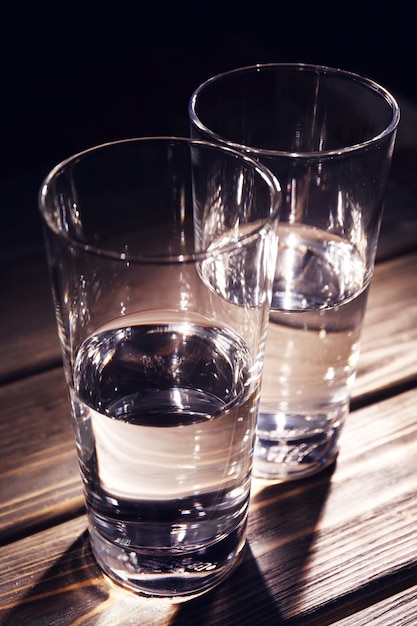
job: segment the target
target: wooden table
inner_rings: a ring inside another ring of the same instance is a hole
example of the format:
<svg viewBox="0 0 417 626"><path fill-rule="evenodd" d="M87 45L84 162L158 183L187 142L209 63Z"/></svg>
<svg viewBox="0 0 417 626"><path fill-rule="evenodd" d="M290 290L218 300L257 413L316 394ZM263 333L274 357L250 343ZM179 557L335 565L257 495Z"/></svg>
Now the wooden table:
<svg viewBox="0 0 417 626"><path fill-rule="evenodd" d="M391 626L417 623L417 111L402 101L403 115L391 174L378 255L363 335L363 344L350 415L341 439L341 450L336 466L307 480L282 485L254 480L248 530L248 549L243 563L226 582L202 598L178 605L138 597L106 580L93 560L88 543L82 493L39 224L35 194L45 171L1 184L0 192L7 224L1 231L0 259L2 292L0 315L0 618L1 626L50 625L203 625L252 626L288 624L354 626L375 624ZM22 188L31 201L21 207Z"/></svg>

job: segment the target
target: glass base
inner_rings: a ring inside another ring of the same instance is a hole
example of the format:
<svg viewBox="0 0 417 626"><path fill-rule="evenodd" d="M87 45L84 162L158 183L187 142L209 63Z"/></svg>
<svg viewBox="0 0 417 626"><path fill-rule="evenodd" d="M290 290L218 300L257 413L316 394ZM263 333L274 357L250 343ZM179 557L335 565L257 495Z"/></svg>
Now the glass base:
<svg viewBox="0 0 417 626"><path fill-rule="evenodd" d="M246 521L229 535L212 544L181 551L157 549L129 548L109 542L93 527L89 527L90 541L94 557L101 568L109 577L122 586L141 595L152 597L169 599L173 602L180 602L194 598L207 592L224 580L240 563L246 542Z"/></svg>
<svg viewBox="0 0 417 626"><path fill-rule="evenodd" d="M317 473L335 462L338 452L338 442L344 419L344 413L329 417L321 415L311 416L296 414L270 413L260 410L258 425L254 459L253 476L259 478L277 480L284 482L307 477Z"/></svg>

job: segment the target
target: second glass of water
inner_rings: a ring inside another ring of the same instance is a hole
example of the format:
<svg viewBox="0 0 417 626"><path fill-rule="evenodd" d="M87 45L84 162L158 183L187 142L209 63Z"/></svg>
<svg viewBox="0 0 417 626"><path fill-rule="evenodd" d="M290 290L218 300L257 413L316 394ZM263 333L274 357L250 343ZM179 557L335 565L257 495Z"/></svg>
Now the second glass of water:
<svg viewBox="0 0 417 626"><path fill-rule="evenodd" d="M116 142L88 150L55 167L44 183L40 199L59 332L74 424L93 552L102 569L121 584L140 593L180 600L198 595L221 581L238 562L245 540L256 421L277 244L277 224L280 193L277 181L264 167L234 151L189 139L157 138Z"/></svg>
<svg viewBox="0 0 417 626"><path fill-rule="evenodd" d="M374 263L386 184L399 118L399 108L391 94L373 81L339 69L299 64L266 64L238 69L213 77L199 87L192 96L189 107L192 135L233 147L258 159L276 175L282 186L283 204L279 230L279 248L267 345L254 469L255 476L282 480L300 478L316 472L335 460L340 433L347 414L359 353L361 331Z"/></svg>

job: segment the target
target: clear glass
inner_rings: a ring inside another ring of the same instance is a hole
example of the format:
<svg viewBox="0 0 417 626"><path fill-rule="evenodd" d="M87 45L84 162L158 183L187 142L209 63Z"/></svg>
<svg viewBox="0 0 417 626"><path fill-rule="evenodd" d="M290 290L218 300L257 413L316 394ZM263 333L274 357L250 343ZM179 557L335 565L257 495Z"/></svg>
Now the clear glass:
<svg viewBox="0 0 417 626"><path fill-rule="evenodd" d="M279 184L264 167L238 153L202 142L176 138L149 138L117 142L93 148L66 160L49 174L39 195L58 326L85 496L92 549L100 567L119 583L140 593L180 600L202 594L223 579L235 566L244 547L256 422L265 342L277 248L277 225L280 197Z"/></svg>
<svg viewBox="0 0 417 626"><path fill-rule="evenodd" d="M399 120L399 108L391 94L373 81L338 69L300 64L266 64L234 70L212 78L197 88L188 104L192 136L230 146L252 156L268 167L279 180L283 191L283 203L279 228L279 247L267 343L253 475L284 481L299 478L316 472L336 459L340 433L347 414L359 355L361 331L373 269L382 214L384 194Z"/></svg>

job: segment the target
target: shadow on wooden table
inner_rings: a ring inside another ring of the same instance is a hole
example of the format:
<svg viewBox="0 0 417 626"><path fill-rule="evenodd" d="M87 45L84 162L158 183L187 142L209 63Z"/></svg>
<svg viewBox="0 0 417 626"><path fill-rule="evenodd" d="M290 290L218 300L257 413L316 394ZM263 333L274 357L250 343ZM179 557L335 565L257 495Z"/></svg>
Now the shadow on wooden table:
<svg viewBox="0 0 417 626"><path fill-rule="evenodd" d="M41 552L31 562L28 554L28 565L22 572L17 588L16 593L21 592L18 600L13 601L14 606L9 610L5 607L5 614L0 614L0 626L46 626L51 624L70 625L76 624L78 619L101 606L109 599L109 587L93 559L90 548L87 531L84 531L56 561L46 571L34 585L38 572L44 566L44 562L53 557L52 549L53 539L49 542L44 540L41 535L39 541Z"/></svg>
<svg viewBox="0 0 417 626"><path fill-rule="evenodd" d="M84 516L72 520L61 525L58 532L53 529L40 534L36 553L29 555L16 588L10 592L10 605L0 617L1 626L44 626L52 624L77 626L141 624L164 626L212 626L217 625L242 626L291 624L300 591L304 567L314 540L316 525L329 490L332 468L316 477L302 482L256 488L252 498L248 532L249 540L242 562L232 575L218 587L199 598L179 604L139 597L115 584L103 575L92 556ZM67 537L79 537L70 544ZM68 548L62 552L62 546L66 541Z"/></svg>
<svg viewBox="0 0 417 626"><path fill-rule="evenodd" d="M197 623L201 626L225 625L230 626L278 626L293 623L294 612L300 592L304 569L315 535L317 523L328 494L334 465L317 476L292 483L271 485L255 481L249 518L249 540L244 560L231 577L207 595L181 605L169 626L180 626Z"/></svg>

